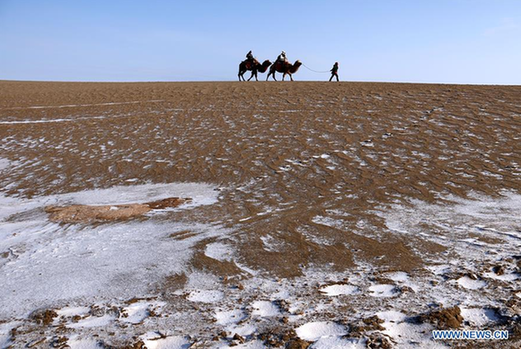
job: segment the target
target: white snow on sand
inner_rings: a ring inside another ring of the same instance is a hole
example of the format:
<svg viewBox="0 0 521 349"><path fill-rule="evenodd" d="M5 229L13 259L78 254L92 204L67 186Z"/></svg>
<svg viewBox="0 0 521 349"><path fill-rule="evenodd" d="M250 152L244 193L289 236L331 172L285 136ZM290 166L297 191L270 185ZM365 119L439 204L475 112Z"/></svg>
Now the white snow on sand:
<svg viewBox="0 0 521 349"><path fill-rule="evenodd" d="M334 284L336 285L331 285L320 288L320 292L324 293L329 296L350 295L352 295L360 293L360 291L358 287L352 285L340 284Z"/></svg>
<svg viewBox="0 0 521 349"><path fill-rule="evenodd" d="M399 282L407 282L409 279L408 274L404 272L394 272L384 275L388 278L394 281Z"/></svg>
<svg viewBox="0 0 521 349"><path fill-rule="evenodd" d="M18 107L4 108L0 109L1 110L14 110L37 109L43 109L66 108L84 107L93 106L104 106L121 105L132 104L149 103L153 103L162 102L165 100L146 100L142 101L138 101L118 102L111 102L91 104L69 104L65 105L47 106L34 106Z"/></svg>
<svg viewBox="0 0 521 349"><path fill-rule="evenodd" d="M101 327L105 327L107 326L115 320L115 316L113 315L107 314L100 317L91 316L74 323L75 322L71 323L66 327L73 328L86 328Z"/></svg>
<svg viewBox="0 0 521 349"><path fill-rule="evenodd" d="M310 349L367 349L366 343L366 339L347 338L335 337L325 337L319 339L310 346Z"/></svg>
<svg viewBox="0 0 521 349"><path fill-rule="evenodd" d="M501 276L497 274L491 270L490 272L487 272L483 274L484 277L493 279L497 280L508 281L513 281L519 279L519 275L514 271L513 270L509 270L505 271Z"/></svg>
<svg viewBox="0 0 521 349"><path fill-rule="evenodd" d="M91 308L87 307L80 306L78 307L66 307L56 310L56 312L58 316L67 317L71 317L77 315L81 316L84 315L88 314Z"/></svg>
<svg viewBox="0 0 521 349"><path fill-rule="evenodd" d="M21 315L36 308L51 306L62 306L73 300L120 297L124 298L146 293L149 285L169 275L182 273L192 254L192 248L197 242L207 238L225 236L230 231L219 226L199 223L189 223L157 219L153 215L148 219L92 225L73 224L65 225L49 222L43 208L48 205L88 204L99 205L148 202L169 197L192 197L192 203L175 208L177 212L215 203L218 193L213 186L206 184L183 183L126 186L26 199L22 199L0 196L0 252L7 252L8 257L0 260L0 280L4 296L0 298L0 316ZM176 240L175 233L189 230L194 235L188 238Z"/></svg>
<svg viewBox="0 0 521 349"><path fill-rule="evenodd" d="M83 339L71 338L67 341L67 345L72 349L101 349L104 348L100 345L99 345L97 340L89 339Z"/></svg>
<svg viewBox="0 0 521 349"><path fill-rule="evenodd" d="M480 289L486 286L487 284L485 281L481 280L474 280L467 276L463 276L457 280L457 283L461 286L467 289L475 290Z"/></svg>
<svg viewBox="0 0 521 349"><path fill-rule="evenodd" d="M252 324L246 322L242 325L231 325L227 327L226 328L227 331L231 333L235 333L243 337L248 336L254 333L258 330L256 326Z"/></svg>
<svg viewBox="0 0 521 349"><path fill-rule="evenodd" d="M372 296L377 297L393 297L398 295L399 293L395 286L393 285L385 284L381 284L379 285L374 285L369 287L369 291L370 291Z"/></svg>
<svg viewBox="0 0 521 349"><path fill-rule="evenodd" d="M252 313L252 315L263 317L269 317L276 316L280 314L280 311L278 307L270 301L256 301L251 305L254 309Z"/></svg>
<svg viewBox="0 0 521 349"><path fill-rule="evenodd" d="M296 331L297 334L301 339L309 341L316 341L322 338L336 337L341 336L347 334L347 329L342 325L332 322L311 322L303 325L297 328Z"/></svg>
<svg viewBox="0 0 521 349"><path fill-rule="evenodd" d="M19 323L15 321L12 322L0 323L0 348L8 348L11 341L10 339L11 339L10 331L18 325Z"/></svg>
<svg viewBox="0 0 521 349"><path fill-rule="evenodd" d="M0 158L0 171L2 171L6 169L10 166L11 162L7 159L3 158Z"/></svg>
<svg viewBox="0 0 521 349"><path fill-rule="evenodd" d="M156 302L152 303L146 302L136 302L122 309L122 313L120 316L120 321L133 324L138 324L144 321L148 316L151 311L159 311L157 310L165 304L162 302Z"/></svg>
<svg viewBox="0 0 521 349"><path fill-rule="evenodd" d="M242 310L236 309L237 310L223 311L217 311L215 315L215 318L218 324L223 325L228 325L240 322L241 321L247 317L246 313Z"/></svg>
<svg viewBox="0 0 521 349"><path fill-rule="evenodd" d="M427 324L414 324L407 321L407 316L401 312L392 310L383 312L376 313L377 316L385 322L381 325L386 329L382 332L389 336L397 343L397 347L406 349L425 348L447 348L443 343L434 342L431 338L431 332L433 328Z"/></svg>
<svg viewBox="0 0 521 349"><path fill-rule="evenodd" d="M148 349L188 349L191 345L190 341L186 338L181 336L173 336L164 338L156 339L148 339L142 340Z"/></svg>
<svg viewBox="0 0 521 349"><path fill-rule="evenodd" d="M465 321L468 321L471 325L477 327L475 328L480 328L487 325L495 322L499 320L499 317L493 309L473 308L461 308L461 314Z"/></svg>
<svg viewBox="0 0 521 349"><path fill-rule="evenodd" d="M222 291L216 290L194 290L188 295L187 299L193 302L212 303L218 302L218 301L222 300L224 295Z"/></svg>
<svg viewBox="0 0 521 349"><path fill-rule="evenodd" d="M220 347L218 348L226 349L230 348L237 349L266 349L266 347L262 341L258 340L253 340L255 341L250 341L245 343L232 346L225 345L225 346Z"/></svg>
<svg viewBox="0 0 521 349"><path fill-rule="evenodd" d="M185 206L194 207L202 205L210 205L217 202L218 193L213 185L202 183L170 183L168 184L153 184L122 186L117 186L106 189L89 190L40 198L47 200L45 204L49 205L48 201L56 200L56 204L73 204L96 205L122 204L146 202L154 201L170 197L192 198L192 202Z"/></svg>
<svg viewBox="0 0 521 349"><path fill-rule="evenodd" d="M233 250L231 246L220 242L214 242L216 243L211 243L206 245L205 254L208 257L221 261L231 261L233 256Z"/></svg>

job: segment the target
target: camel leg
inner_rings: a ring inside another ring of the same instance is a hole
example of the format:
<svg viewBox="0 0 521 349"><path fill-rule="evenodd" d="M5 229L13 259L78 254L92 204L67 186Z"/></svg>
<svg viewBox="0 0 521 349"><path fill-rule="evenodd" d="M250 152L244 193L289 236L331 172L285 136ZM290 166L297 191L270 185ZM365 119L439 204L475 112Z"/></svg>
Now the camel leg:
<svg viewBox="0 0 521 349"><path fill-rule="evenodd" d="M291 81L294 81L292 77L292 74L289 73L289 74Z"/></svg>
<svg viewBox="0 0 521 349"><path fill-rule="evenodd" d="M247 80L249 81L253 78L254 74L254 71L252 71L250 78Z"/></svg>
<svg viewBox="0 0 521 349"><path fill-rule="evenodd" d="M286 81L285 80L286 73L283 73L282 80L282 81Z"/></svg>
<svg viewBox="0 0 521 349"><path fill-rule="evenodd" d="M253 77L255 77L256 81L258 81L258 72L256 69L253 73L252 71L252 77L251 75L250 79Z"/></svg>

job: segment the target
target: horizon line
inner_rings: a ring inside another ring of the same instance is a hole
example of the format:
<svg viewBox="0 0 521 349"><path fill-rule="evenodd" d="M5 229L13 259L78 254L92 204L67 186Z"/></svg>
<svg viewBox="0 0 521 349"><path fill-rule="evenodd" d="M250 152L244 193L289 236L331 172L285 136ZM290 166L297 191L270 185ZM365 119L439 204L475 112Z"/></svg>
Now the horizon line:
<svg viewBox="0 0 521 349"><path fill-rule="evenodd" d="M138 83L215 83L242 83L289 82L293 82L297 83L302 82L311 83L309 82L329 83L333 84L338 83L359 83L404 84L438 85L450 85L473 86L521 86L521 83L491 83L487 82L483 83L477 83L473 82L469 83L455 82L440 82L408 81L395 81L355 80L334 81L322 80L307 80L285 81L279 80L275 81L271 80L248 81L226 80L137 80L133 81L119 80L50 80L8 79L0 79L0 82L21 82L50 83L115 83L122 84L127 83L131 84Z"/></svg>

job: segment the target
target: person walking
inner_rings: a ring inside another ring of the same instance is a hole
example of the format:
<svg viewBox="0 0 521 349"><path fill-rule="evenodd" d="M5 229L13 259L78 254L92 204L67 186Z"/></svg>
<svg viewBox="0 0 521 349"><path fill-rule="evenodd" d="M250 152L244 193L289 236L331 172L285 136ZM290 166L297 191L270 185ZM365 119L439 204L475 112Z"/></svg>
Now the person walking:
<svg viewBox="0 0 521 349"><path fill-rule="evenodd" d="M338 62L335 62L332 69L330 70L332 75L331 76L329 80L330 81L332 81L333 77L336 77L337 82L339 81L339 77L337 71L338 73Z"/></svg>

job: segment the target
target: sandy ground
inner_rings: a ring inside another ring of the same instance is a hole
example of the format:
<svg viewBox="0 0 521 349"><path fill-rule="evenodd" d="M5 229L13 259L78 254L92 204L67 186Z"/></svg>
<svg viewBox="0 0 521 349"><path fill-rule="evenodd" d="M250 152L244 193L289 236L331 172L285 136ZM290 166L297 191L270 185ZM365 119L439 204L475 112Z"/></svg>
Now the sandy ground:
<svg viewBox="0 0 521 349"><path fill-rule="evenodd" d="M31 342L34 347L64 346L77 347L122 347L145 343L148 348L223 347L233 344L248 348L310 344L314 347L376 347L377 343L399 347L440 347L457 345L511 347L519 346L521 247L521 87L353 83L290 82L134 83L49 83L4 81L0 83L0 177L4 206L32 204L3 218L0 267L13 292L32 285L21 285L21 256L37 262L39 244L54 239L50 234L43 241L7 239L15 234L24 235L18 224L42 220L35 230L61 234L119 228L122 222L75 225L50 222L44 209L51 197L54 205L82 204L59 195L125 187L131 188L164 183L202 183L212 186L217 202L129 220L132 226L143 224L140 236L170 222L187 222L187 228L164 229L154 237L174 246L187 242L188 257L171 270L166 267L134 280L134 264L108 281L116 291L70 296L62 295L31 302L31 292L8 298L11 306L0 313L0 341L16 348ZM430 339L430 331L441 326L426 315L455 306L461 311L460 329L507 329L511 335L508 341L443 342ZM56 312L45 324L34 320L36 309ZM134 310L141 315L133 322L122 321ZM121 205L116 196L111 202L90 202L95 205ZM92 317L97 325L77 326ZM175 190L158 199L178 196ZM166 257L157 252L158 261Z"/></svg>

